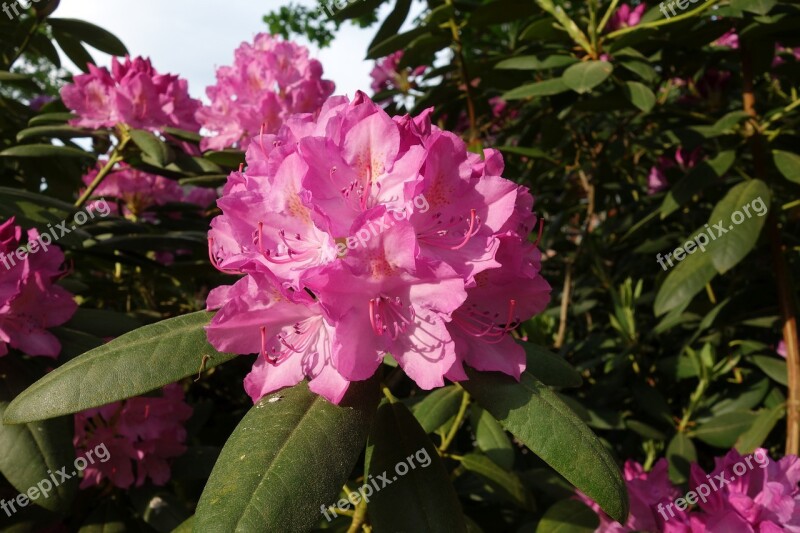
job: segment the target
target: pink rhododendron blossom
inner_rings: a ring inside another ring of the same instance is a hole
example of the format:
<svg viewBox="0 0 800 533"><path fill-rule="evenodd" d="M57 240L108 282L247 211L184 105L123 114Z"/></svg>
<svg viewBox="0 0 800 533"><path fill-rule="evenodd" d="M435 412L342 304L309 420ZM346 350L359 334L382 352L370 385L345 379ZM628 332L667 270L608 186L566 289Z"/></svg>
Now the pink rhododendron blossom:
<svg viewBox="0 0 800 533"><path fill-rule="evenodd" d="M693 531L740 531L744 533L790 531L800 531L800 460L795 456L788 456L776 461L771 461L765 449L757 449L747 460L734 449L722 458L715 459L715 469L708 474L712 478L724 472L729 482L710 494L705 502L699 500L697 518L704 529L697 527ZM708 476L698 465L692 464L689 484L694 487L707 482ZM734 466L738 463L751 465L740 474L741 469L734 474Z"/></svg>
<svg viewBox="0 0 800 533"><path fill-rule="evenodd" d="M171 203L183 202L195 204L205 208L211 205L216 200L217 194L214 189L198 188L190 188L185 190L174 180L135 169L124 163L120 163L110 174L106 176L94 192L93 196L118 201L109 203L112 212L119 215L148 218L147 210L154 206L161 206ZM83 182L87 186L93 182L105 161L100 161L96 167L83 176Z"/></svg>
<svg viewBox="0 0 800 533"><path fill-rule="evenodd" d="M410 68L400 69L399 64L404 54L402 50L399 50L377 61L370 75L372 79L371 90L375 93L391 90L397 90L405 94L415 85L416 79L423 74L427 68L426 66L418 66L414 68Z"/></svg>
<svg viewBox="0 0 800 533"><path fill-rule="evenodd" d="M113 127L117 124L123 123L135 128L157 131L169 126L195 132L200 130L194 115L202 104L189 96L187 81L172 74L159 74L153 67L149 59L138 57L132 59L126 56L123 62L113 57L111 71L88 64L89 73L75 76L72 83L62 88L61 95L65 105L79 116L70 124L90 128Z"/></svg>
<svg viewBox="0 0 800 533"><path fill-rule="evenodd" d="M776 349L777 353L784 358L788 357L787 356L787 350L786 346L785 341L781 340L778 345Z"/></svg>
<svg viewBox="0 0 800 533"><path fill-rule="evenodd" d="M578 491L577 497L592 508L600 516L600 525L596 531L602 533L618 533L638 531L677 533L721 533L731 531L750 533L769 533L785 531L800 532L800 460L795 456L788 456L778 461L771 461L765 449L757 449L750 455L742 456L734 448L721 458L715 458L715 469L708 474L694 462L691 466L688 490L692 492L693 502L684 488L673 485L669 480L667 459L660 459L650 472L645 472L640 465L632 461L626 461L623 473L630 501L630 514L625 524L621 525L608 517L594 501ZM675 502L680 497L689 502L689 508L681 511Z"/></svg>
<svg viewBox="0 0 800 533"><path fill-rule="evenodd" d="M201 148L218 150L233 146L246 150L252 137L260 133L275 133L288 117L296 113L315 113L335 89L333 81L322 79L323 71L320 61L309 58L309 49L268 34L258 34L253 44L243 43L235 52L234 64L217 69L217 84L207 88L207 95L212 103L198 111L197 118L213 135L201 141Z"/></svg>
<svg viewBox="0 0 800 533"><path fill-rule="evenodd" d="M60 249L52 244L49 234L43 235L44 240L40 241L40 233L35 229L28 229L27 240L23 241L23 229L15 224L15 218L0 224L0 312L0 356L7 355L9 346L32 356L57 357L61 350L60 341L46 329L66 324L78 308L70 292L54 284L63 274L61 267L64 261L64 256ZM21 261L17 252L23 245L38 242L35 253L24 254Z"/></svg>
<svg viewBox="0 0 800 533"><path fill-rule="evenodd" d="M713 42L711 46L722 47L726 47L735 50L739 49L739 38L738 34L735 29L732 28Z"/></svg>
<svg viewBox="0 0 800 533"><path fill-rule="evenodd" d="M608 33L623 28L635 26L639 24L647 6L641 2L637 7L633 8L627 4L622 4L614 13L610 18L606 26Z"/></svg>
<svg viewBox="0 0 800 533"><path fill-rule="evenodd" d="M142 486L148 477L156 485L165 485L171 476L169 460L182 455L186 450L186 431L183 424L192 416L192 409L184 400L184 392L178 384L165 386L161 396L136 397L75 414L75 430L74 443L78 457L86 457L88 452L103 444L108 449L107 461L89 460L80 487L84 488L100 484L106 478L115 486L126 489L133 485Z"/></svg>
<svg viewBox="0 0 800 533"><path fill-rule="evenodd" d="M524 353L508 333L547 305L551 288L540 276L540 253L527 237L537 223L529 190L503 178L503 158L496 150L486 150L483 158L469 152L460 137L431 125L429 110L417 117L390 117L360 91L352 102L342 96L329 99L317 114L292 116L277 133L255 137L248 150L246 171L232 173L217 206L224 212L212 221L209 242L211 261L223 272L245 276L235 284L214 289L207 300L208 309L220 309L207 330L210 342L221 351L260 355L244 386L254 401L273 391L309 378L311 389L338 404L351 382L370 378L389 352L420 388L442 387L445 378L456 381L467 379L463 364L482 370L497 370L518 378L525 365Z"/></svg>
<svg viewBox="0 0 800 533"><path fill-rule="evenodd" d="M642 466L634 461L629 460L625 462L623 472L630 503L630 512L626 524L620 524L607 516L595 502L579 491L577 497L593 509L600 518L600 526L596 529L596 533L625 533L638 531L676 533L690 532L688 513L673 508L674 517L668 515L666 520L659 511L659 506L665 507L684 494L679 489L671 484L668 475L668 460L661 458L654 466L651 471L645 472Z"/></svg>
<svg viewBox="0 0 800 533"><path fill-rule="evenodd" d="M699 147L692 151L679 147L676 151L674 157L662 156L659 158L658 163L651 168L648 177L648 194L655 194L668 188L669 184L666 175L666 171L676 167L685 172L696 166L702 157L702 151Z"/></svg>

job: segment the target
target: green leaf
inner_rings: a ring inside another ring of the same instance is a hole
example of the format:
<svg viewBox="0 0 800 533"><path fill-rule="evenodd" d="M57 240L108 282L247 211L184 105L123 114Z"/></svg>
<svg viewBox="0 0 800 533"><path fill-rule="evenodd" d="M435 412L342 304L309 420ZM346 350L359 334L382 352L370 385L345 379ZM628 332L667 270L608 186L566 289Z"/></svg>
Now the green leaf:
<svg viewBox="0 0 800 533"><path fill-rule="evenodd" d="M548 154L539 148L531 147L503 146L497 147L497 149L505 153L510 153L532 158L544 159L553 163L557 161Z"/></svg>
<svg viewBox="0 0 800 533"><path fill-rule="evenodd" d="M759 355L751 357L752 362L769 377L780 384L786 386L788 385L788 378L786 361L775 357Z"/></svg>
<svg viewBox="0 0 800 533"><path fill-rule="evenodd" d="M797 183L800 183L800 156L794 153L777 150L773 150L773 157L775 165L783 176L790 181Z"/></svg>
<svg viewBox="0 0 800 533"><path fill-rule="evenodd" d="M627 490L613 459L596 435L559 399L557 395L528 372L524 372L519 383L509 377L496 373L480 373L468 369L469 380L461 384L470 393L479 405L488 411L509 431L571 483L597 502L605 512L618 521L624 521L628 511Z"/></svg>
<svg viewBox="0 0 800 533"><path fill-rule="evenodd" d="M123 56L129 53L124 44L114 35L108 31L98 26L82 20L72 19L50 18L46 19L54 31L69 35L89 45L102 52L115 56Z"/></svg>
<svg viewBox="0 0 800 533"><path fill-rule="evenodd" d="M535 56L522 56L514 57L501 61L495 65L494 69L517 70L542 70L566 67L577 62L577 59L570 56L558 55L549 56L542 60Z"/></svg>
<svg viewBox="0 0 800 533"><path fill-rule="evenodd" d="M755 245L765 221L765 216L770 204L770 194L769 187L762 181L756 179L743 182L731 189L726 195L715 207L709 219L709 227L722 221L722 227L728 231L721 235L717 234L716 238L711 244L708 251L718 272L724 273L732 268L748 254ZM758 200L760 207L759 212L751 205ZM719 233L719 229L712 229L708 231ZM743 208L752 206L752 211Z"/></svg>
<svg viewBox="0 0 800 533"><path fill-rule="evenodd" d="M218 352L207 341L204 328L214 314L206 312L196 312L143 327L115 339L74 359L43 377L14 400L5 413L5 422L14 424L46 419L95 407L146 393L198 373L205 354L210 356L204 368L212 368L237 356Z"/></svg>
<svg viewBox="0 0 800 533"><path fill-rule="evenodd" d="M397 0L394 8L391 14L386 18L367 49L371 50L389 38L397 34L408 16L411 6L413 0Z"/></svg>
<svg viewBox="0 0 800 533"><path fill-rule="evenodd" d="M0 455L0 472L19 493L27 493L34 486L39 494L33 503L52 511L68 511L77 491L78 477L73 475L75 455L72 441L73 419L65 417L19 425L0 425L0 447L3 451ZM11 399L24 389L31 381L24 366L20 362L9 359L0 360L0 417L6 412ZM49 472L56 472L66 467L65 473L73 478L54 487L50 480ZM49 491L47 498L43 491Z"/></svg>
<svg viewBox="0 0 800 533"><path fill-rule="evenodd" d="M562 79L565 85L569 88L581 94L588 92L606 80L613 71L613 65L605 61L586 61L571 66L564 71Z"/></svg>
<svg viewBox="0 0 800 533"><path fill-rule="evenodd" d="M69 112L55 112L51 113L46 113L35 116L31 118L28 124L31 127L46 124L51 124L55 123L62 124L72 119L76 118L76 116Z"/></svg>
<svg viewBox="0 0 800 533"><path fill-rule="evenodd" d="M232 168L238 168L241 163L246 163L245 156L243 152L235 150L224 150L222 151L211 151L204 154L205 158L214 163L223 167Z"/></svg>
<svg viewBox="0 0 800 533"><path fill-rule="evenodd" d="M547 80L521 86L507 92L502 95L502 99L509 100L522 99L532 97L548 96L566 92L569 88L561 77Z"/></svg>
<svg viewBox="0 0 800 533"><path fill-rule="evenodd" d="M679 307L691 299L698 293L716 276L717 272L711 260L710 254L702 253L698 251L687 256L673 268L658 290L654 305L654 311L657 317ZM668 266L668 261L663 257L663 265Z"/></svg>
<svg viewBox="0 0 800 533"><path fill-rule="evenodd" d="M152 133L148 131L137 129L132 129L130 133L132 141L143 151L142 152L151 158L160 166L164 166L169 161L169 150L166 144Z"/></svg>
<svg viewBox="0 0 800 533"><path fill-rule="evenodd" d="M777 4L777 0L731 0L731 7L737 10L750 12L759 15L767 15L773 7Z"/></svg>
<svg viewBox="0 0 800 533"><path fill-rule="evenodd" d="M662 220L679 208L691 200L694 195L699 193L708 186L714 183L728 171L733 164L736 158L735 150L728 150L719 153L716 157L710 160L703 161L696 166L668 192L660 208Z"/></svg>
<svg viewBox="0 0 800 533"><path fill-rule="evenodd" d="M461 459L461 463L466 469L479 475L489 481L494 488L503 494L511 501L524 510L533 511L535 508L531 494L527 491L521 481L514 473L506 471L487 457L483 455L475 453L468 453Z"/></svg>
<svg viewBox="0 0 800 533"><path fill-rule="evenodd" d="M67 57L80 69L85 73L89 73L88 64L95 64L94 60L89 52L85 48L81 42L68 33L53 29L53 35L59 46Z"/></svg>
<svg viewBox="0 0 800 533"><path fill-rule="evenodd" d="M771 409L763 409L759 411L755 420L750 428L738 438L735 444L735 448L739 453L744 455L752 453L756 449L762 446L771 432L780 420L785 416L786 410L784 405L779 405Z"/></svg>
<svg viewBox="0 0 800 533"><path fill-rule="evenodd" d="M539 346L529 342L521 343L525 350L527 355L527 370L546 385L560 388L579 387L583 384L583 380L581 376L563 357L556 355L545 349Z"/></svg>
<svg viewBox="0 0 800 533"><path fill-rule="evenodd" d="M35 158L58 157L83 158L94 160L95 156L88 152L76 148L64 146L57 146L49 144L24 144L10 147L0 153L0 157Z"/></svg>
<svg viewBox="0 0 800 533"><path fill-rule="evenodd" d="M19 132L16 138L18 143L31 138L53 138L66 139L91 137L97 135L95 132L81 128L65 125L52 125L48 126L42 126L27 128Z"/></svg>
<svg viewBox="0 0 800 533"><path fill-rule="evenodd" d="M171 532L174 533L192 533L194 524L194 516L192 516Z"/></svg>
<svg viewBox="0 0 800 533"><path fill-rule="evenodd" d="M627 98L639 109L644 112L650 112L656 103L656 98L653 92L645 85L639 82L630 81L626 82L625 81L624 92Z"/></svg>
<svg viewBox="0 0 800 533"><path fill-rule="evenodd" d="M457 414L463 398L463 391L459 388L453 385L441 388L435 390L429 394L420 402L413 406L412 411L419 423L426 433L432 433L441 427L449 420Z"/></svg>
<svg viewBox="0 0 800 533"><path fill-rule="evenodd" d="M122 514L115 504L111 503L106 503L96 508L89 516L77 532L80 533L126 533L127 530Z"/></svg>
<svg viewBox="0 0 800 533"><path fill-rule="evenodd" d="M365 475L381 489L371 495L367 494L369 514L376 533L400 531L417 532L427 531L446 532L466 532L462 509L448 473L433 444L407 408L401 403L383 402L379 408L369 439Z"/></svg>
<svg viewBox="0 0 800 533"><path fill-rule="evenodd" d="M691 439L683 433L677 433L670 442L667 448L666 455L669 465L669 477L672 482L676 484L682 484L689 479L690 467L692 462L697 462L697 455L695 447Z"/></svg>
<svg viewBox="0 0 800 533"><path fill-rule="evenodd" d="M733 446L739 437L751 427L757 418L757 414L747 411L737 411L723 414L715 417L695 429L690 435L710 445L722 448L729 448Z"/></svg>
<svg viewBox="0 0 800 533"><path fill-rule="evenodd" d="M471 416L472 426L475 433L477 448L498 465L507 470L512 470L514 462L514 450L512 446L511 441L503 428L497 420L487 411L474 404L471 407Z"/></svg>
<svg viewBox="0 0 800 533"><path fill-rule="evenodd" d="M590 508L582 502L575 500L562 500L551 506L541 519L534 533L593 533L598 527L600 523L598 515Z"/></svg>
<svg viewBox="0 0 800 533"><path fill-rule="evenodd" d="M407 32L394 35L388 38L382 42L369 49L366 59L377 59L383 57L403 48L422 35L430 33L430 28L422 26L411 29Z"/></svg>
<svg viewBox="0 0 800 533"><path fill-rule="evenodd" d="M321 506L331 505L347 479L361 452L376 409L378 395L377 380L352 383L346 396L338 406L311 392L304 382L261 400L247 413L228 440L223 449L198 504L194 525L196 531L258 532L278 529L285 532L308 531L322 519Z"/></svg>

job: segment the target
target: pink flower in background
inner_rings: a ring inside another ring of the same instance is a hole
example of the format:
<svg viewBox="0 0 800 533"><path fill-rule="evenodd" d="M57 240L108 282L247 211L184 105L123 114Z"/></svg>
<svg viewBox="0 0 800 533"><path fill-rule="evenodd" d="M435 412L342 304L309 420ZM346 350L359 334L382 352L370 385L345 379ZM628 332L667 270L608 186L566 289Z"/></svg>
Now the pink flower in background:
<svg viewBox="0 0 800 533"><path fill-rule="evenodd" d="M633 8L627 4L622 4L614 13L610 18L606 26L608 32L614 31L622 28L635 26L639 24L647 6L641 2L637 7Z"/></svg>
<svg viewBox="0 0 800 533"><path fill-rule="evenodd" d="M70 292L54 284L63 274L61 268L65 256L57 246L47 245L50 235L46 235L44 246L40 243L36 253L25 255L21 261L16 253L22 245L36 242L41 236L36 229L27 230L27 240L23 243L21 227L14 224L16 219L12 218L0 225L0 302L0 356L7 355L9 346L29 355L56 358L61 350L61 343L48 329L68 322L78 308Z"/></svg>
<svg viewBox="0 0 800 533"><path fill-rule="evenodd" d="M81 488L99 485L105 478L119 488L129 488L133 485L142 486L148 477L156 485L165 485L171 475L169 461L183 454L186 450L186 431L183 424L192 416L192 409L184 400L184 392L178 384L165 386L161 396L134 397L127 400L84 411L75 415L75 435L73 440L78 457L86 457L88 451L102 445L107 447L109 458L104 462L96 459L87 461L89 465L84 472Z"/></svg>
<svg viewBox="0 0 800 533"><path fill-rule="evenodd" d="M695 531L724 531L759 532L800 531L800 460L795 456L787 456L777 461L770 461L766 449L757 449L750 458L750 466L741 473L732 474L736 463L746 464L743 456L733 449L723 458L715 458L715 469L709 474L712 478L724 472L729 482L709 496L706 502L697 502L700 511L697 515L699 522L706 528ZM706 473L698 465L692 464L690 485L695 487L702 483L708 483Z"/></svg>
<svg viewBox="0 0 800 533"><path fill-rule="evenodd" d="M772 67L776 67L782 64L786 63L786 57L790 57L795 61L800 61L800 47L795 48L785 47L780 44L781 43L776 43L775 48L775 56L773 60Z"/></svg>
<svg viewBox="0 0 800 533"><path fill-rule="evenodd" d="M784 358L788 357L787 356L787 351L785 341L781 340L778 345L776 351L776 352Z"/></svg>
<svg viewBox="0 0 800 533"><path fill-rule="evenodd" d="M423 74L427 68L426 66L418 66L414 68L399 69L399 64L404 54L402 50L399 50L377 61L370 75L372 79L371 89L375 94L389 90L397 90L405 94L416 83L416 79Z"/></svg>
<svg viewBox="0 0 800 533"><path fill-rule="evenodd" d="M662 191L669 187L669 183L666 176L666 171L677 166L681 171L686 172L695 166L702 158L702 151L700 147L696 148L691 152L686 149L680 147L675 151L674 159L667 156L661 156L655 166L651 167L648 177L648 194L652 195Z"/></svg>
<svg viewBox="0 0 800 533"><path fill-rule="evenodd" d="M239 354L260 354L244 386L254 401L273 391L309 378L311 389L338 404L351 382L370 378L389 352L420 388L442 387L444 379L465 380L464 363L479 369L496 369L518 378L525 364L508 332L547 306L550 288L539 274L539 251L526 240L536 218L530 212L534 201L527 189L502 178L502 157L496 150L487 150L483 157L469 153L461 139L430 124L430 110L417 117L390 117L360 91L353 101L335 96L323 104L318 117L303 115L290 118L278 132L253 138L247 153L247 171L232 173L218 204L223 214L213 220L208 242L212 262L223 272L246 276L232 286L220 287L210 294L207 308L220 310L207 328L209 340L216 348Z"/></svg>
<svg viewBox="0 0 800 533"><path fill-rule="evenodd" d="M148 216L145 212L153 206L161 206L171 203L185 202L195 204L205 208L212 204L216 200L217 194L214 189L196 188L191 188L185 191L176 181L160 176L148 173L135 169L124 163L120 163L116 169L107 175L92 196L118 200L109 204L113 213L137 217ZM101 160L96 168L83 176L83 181L86 186L92 183L105 162ZM121 214L117 203L121 205Z"/></svg>
<svg viewBox="0 0 800 533"><path fill-rule="evenodd" d="M739 37L735 29L732 28L713 42L711 46L722 47L726 47L735 50L739 49Z"/></svg>
<svg viewBox="0 0 800 533"><path fill-rule="evenodd" d="M234 146L246 150L251 138L261 132L274 134L288 117L297 113L315 113L333 92L335 86L332 81L322 79L323 71L320 61L309 58L309 50L304 47L267 34L258 34L253 44L243 43L235 52L234 64L217 69L217 84L206 88L211 104L198 110L197 117L204 127L212 132L212 137L202 139L201 148L219 150Z"/></svg>
<svg viewBox="0 0 800 533"><path fill-rule="evenodd" d="M187 81L172 74L159 74L153 67L149 59L138 57L131 59L127 55L123 62L113 57L111 71L88 64L89 73L75 76L72 83L62 88L61 95L65 105L79 116L70 123L76 126L91 128L110 128L122 122L134 128L159 131L168 126L195 132L199 131L200 127L194 116L201 103L189 96Z"/></svg>
<svg viewBox="0 0 800 533"><path fill-rule="evenodd" d="M667 460L662 458L654 466L651 471L645 472L641 465L631 460L625 462L623 473L629 497L630 511L627 522L623 526L607 516L595 502L579 491L576 496L595 511L600 519L600 525L595 531L599 533L625 533L638 531L676 533L693 531L689 528L689 514L671 507L675 516L666 520L659 511L659 504L664 508L684 494L669 481Z"/></svg>

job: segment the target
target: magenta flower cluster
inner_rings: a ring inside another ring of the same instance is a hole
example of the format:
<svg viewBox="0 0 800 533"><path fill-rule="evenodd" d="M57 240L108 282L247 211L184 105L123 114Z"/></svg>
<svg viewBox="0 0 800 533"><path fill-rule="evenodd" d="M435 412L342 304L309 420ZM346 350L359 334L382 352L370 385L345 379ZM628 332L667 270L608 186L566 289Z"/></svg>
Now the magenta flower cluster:
<svg viewBox="0 0 800 533"><path fill-rule="evenodd" d="M388 353L423 390L466 379L465 364L479 370L501 371L518 379L525 366L525 351L509 334L517 325L544 309L549 300L550 287L540 275L540 252L527 238L536 225L530 191L502 177L504 166L500 152L486 149L483 157L469 152L460 137L431 125L430 110L417 117L391 117L361 92L351 101L341 96L329 99L318 114L291 116L279 132L254 138L247 153L248 170L231 174L218 205L224 214L214 219L209 236L211 260L221 271L244 276L232 286L217 287L208 297L208 309L220 309L207 330L210 342L220 351L260 355L244 385L254 401L273 391L310 378L310 389L338 404L351 382L370 378Z"/></svg>
<svg viewBox="0 0 800 533"><path fill-rule="evenodd" d="M151 207L181 202L195 204L205 208L213 204L217 197L216 189L200 188L184 188L174 180L135 169L124 163L119 163L113 172L108 174L94 192L93 196L116 200L118 202L111 205L112 212L119 215L140 217ZM101 160L96 167L82 177L85 186L91 184L105 162Z"/></svg>
<svg viewBox="0 0 800 533"><path fill-rule="evenodd" d="M201 128L194 115L201 106L200 101L189 97L187 80L171 74L159 74L153 67L149 59L126 57L122 62L113 57L111 71L88 64L89 73L75 76L72 83L60 90L64 104L79 116L70 123L77 126L91 128L111 128L122 123L134 128L159 131L168 126L195 132Z"/></svg>
<svg viewBox="0 0 800 533"><path fill-rule="evenodd" d="M148 477L156 485L163 485L169 480L171 473L169 460L182 455L186 450L186 431L183 424L192 416L192 409L184 400L184 393L179 385L174 384L163 387L162 396L137 397L77 413L74 418L75 428L74 443L78 457L84 457L98 446L105 445L110 456L107 461L89 461L81 483L81 488L98 485L107 478L115 487L128 488L133 485L142 486Z"/></svg>
<svg viewBox="0 0 800 533"><path fill-rule="evenodd" d="M333 93L335 86L332 81L322 79L323 69L319 61L309 58L309 50L304 47L267 34L258 34L253 44L243 43L235 52L234 64L217 69L217 84L207 88L207 95L211 102L197 113L197 118L212 135L202 140L201 148L219 150L234 146L244 150L252 137L261 132L274 133L289 116L296 113L312 113L318 110L324 101Z"/></svg>
<svg viewBox="0 0 800 533"><path fill-rule="evenodd" d="M0 268L0 356L7 355L10 347L29 355L56 358L61 350L60 341L48 329L65 324L74 314L78 307L70 293L54 283L63 275L61 268L65 257L58 247L50 246L30 254L21 249L24 244L38 242L41 234L35 229L28 229L27 241L23 242L23 231L13 217L0 225L0 257L2 261Z"/></svg>
<svg viewBox="0 0 800 533"><path fill-rule="evenodd" d="M416 83L416 79L424 73L427 67L425 66L419 66L412 68L400 69L399 64L404 54L403 50L399 50L377 61L373 69L370 74L372 80L371 84L371 88L374 93L377 93L388 90L399 90L406 93L410 87Z"/></svg>
<svg viewBox="0 0 800 533"><path fill-rule="evenodd" d="M687 172L698 164L702 159L702 149L698 147L691 151L682 147L678 147L675 152L674 157L664 155L660 157L656 165L651 168L648 177L648 194L655 194L669 188L669 183L666 174L668 170L676 167L683 172Z"/></svg>
<svg viewBox="0 0 800 533"><path fill-rule="evenodd" d="M662 531L668 533L709 533L713 532L776 533L787 531L800 531L800 460L795 456L787 456L777 461L771 461L766 450L757 448L752 455L742 456L733 448L724 457L715 459L715 468L707 474L698 464L692 464L687 493L669 481L667 459L660 459L649 473L634 461L627 461L623 471L631 504L629 518L624 525L615 522L602 512L596 503L579 492L578 497L598 513L601 522L597 532L616 533L639 531Z"/></svg>

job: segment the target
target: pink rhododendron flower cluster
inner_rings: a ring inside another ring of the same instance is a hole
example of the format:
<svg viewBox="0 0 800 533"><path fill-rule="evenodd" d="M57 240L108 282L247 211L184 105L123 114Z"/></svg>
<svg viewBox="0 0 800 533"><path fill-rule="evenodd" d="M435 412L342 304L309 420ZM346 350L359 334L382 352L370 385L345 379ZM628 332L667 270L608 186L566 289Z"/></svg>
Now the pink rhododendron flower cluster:
<svg viewBox="0 0 800 533"><path fill-rule="evenodd" d="M248 171L231 174L218 205L224 214L214 219L209 235L211 259L220 270L245 276L233 285L214 289L207 300L209 309L220 309L207 330L210 342L221 351L260 355L244 386L254 402L270 392L309 378L311 389L338 404L351 382L372 377L388 352L422 389L442 387L445 378L455 381L468 379L463 366L503 372L518 379L525 366L525 351L508 334L514 327L545 308L551 288L540 276L540 253L527 237L536 224L529 190L501 177L504 167L500 152L486 149L484 158L468 152L460 137L432 126L429 110L418 117L390 117L360 91L352 101L340 96L329 99L318 114L291 117L277 134L254 138L247 153Z"/></svg>
<svg viewBox="0 0 800 533"><path fill-rule="evenodd" d="M422 75L428 67L420 66L413 68L400 69L399 64L404 54L402 50L399 50L377 61L370 75L372 79L371 88L374 93L377 93L388 90L398 90L405 93L416 83L416 78Z"/></svg>
<svg viewBox="0 0 800 533"><path fill-rule="evenodd" d="M194 116L201 104L198 100L189 97L187 80L171 74L159 74L153 67L149 59L138 57L132 59L126 56L123 62L113 57L111 71L88 64L89 73L75 76L73 82L62 88L61 93L64 104L79 116L70 124L90 128L113 127L117 124L124 123L134 128L156 131L168 126L195 132L199 130L199 124Z"/></svg>
<svg viewBox="0 0 800 533"><path fill-rule="evenodd" d="M623 28L635 26L639 24L647 6L643 2L634 8L627 4L622 4L613 14L610 18L606 26L607 31L610 32Z"/></svg>
<svg viewBox="0 0 800 533"><path fill-rule="evenodd" d="M124 163L119 163L115 170L106 176L94 192L92 196L118 200L118 204L114 203L109 203L113 213L128 216L140 217L151 207L180 202L191 203L206 208L216 200L217 193L214 189L200 188L189 188L185 189L174 180L135 169ZM86 186L92 183L105 162L101 160L96 167L83 176L83 181Z"/></svg>
<svg viewBox="0 0 800 533"><path fill-rule="evenodd" d="M777 461L770 460L766 449L756 449L752 455L744 456L732 449L724 457L715 459L715 469L707 474L698 464L692 464L688 489L694 492L696 504L684 511L679 510L674 503L677 498L686 498L688 493L670 483L667 473L668 468L666 459L659 460L650 472L644 472L641 466L632 461L625 462L624 475L631 504L629 517L625 525L618 524L604 514L596 503L579 492L577 496L599 514L601 522L597 532L614 533L641 531L663 531L669 533L712 533L717 532L768 533L800 530L800 460L795 456L787 456Z"/></svg>
<svg viewBox="0 0 800 533"><path fill-rule="evenodd" d="M204 107L196 114L202 125L212 133L211 137L202 139L201 148L218 150L233 146L246 149L251 137L262 131L269 133L275 133L286 118L295 113L312 113L317 111L325 100L334 92L335 84L331 81L322 79L323 71L320 61L309 58L309 50L304 47L267 34L258 34L253 44L243 43L235 52L234 64L217 69L217 84L206 89L212 105Z"/></svg>
<svg viewBox="0 0 800 533"><path fill-rule="evenodd" d="M665 190L669 185L666 174L667 170L677 167L682 171L685 172L696 166L702 157L702 151L699 147L692 151L680 147L675 152L674 159L667 156L661 156L656 164L650 170L648 177L648 193L652 195Z"/></svg>
<svg viewBox="0 0 800 533"><path fill-rule="evenodd" d="M70 293L54 283L63 275L61 268L65 256L58 247L50 245L45 251L40 242L35 253L18 255L18 251L24 244L36 242L41 237L37 229L28 229L27 241L23 242L23 231L13 217L0 225L0 312L0 356L7 355L9 346L32 356L44 356L56 358L61 350L60 341L46 329L65 324L77 310L77 305Z"/></svg>
<svg viewBox="0 0 800 533"><path fill-rule="evenodd" d="M578 490L577 497L592 508L600 517L600 525L595 532L610 533L624 533L637 531L650 532L682 533L687 531L688 515L685 511L673 510L676 516L665 520L658 511L659 504L663 508L676 499L682 496L682 492L671 484L668 475L668 461L662 458L654 466L650 472L645 472L641 465L631 460L626 461L623 470L623 474L628 492L631 511L625 524L620 524L609 517L601 510L599 505Z"/></svg>
<svg viewBox="0 0 800 533"><path fill-rule="evenodd" d="M148 477L157 485L164 485L169 479L171 474L169 460L182 455L186 450L186 431L183 424L192 416L192 409L184 400L184 392L178 384L165 386L161 396L136 397L75 414L75 428L74 443L78 457L85 457L87 452L105 444L110 457L106 462L89 460L80 487L84 488L100 484L106 478L115 486L126 489L133 485L142 486Z"/></svg>

